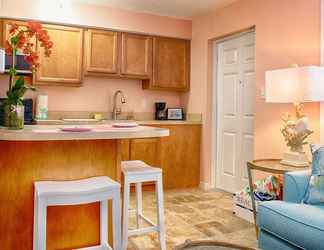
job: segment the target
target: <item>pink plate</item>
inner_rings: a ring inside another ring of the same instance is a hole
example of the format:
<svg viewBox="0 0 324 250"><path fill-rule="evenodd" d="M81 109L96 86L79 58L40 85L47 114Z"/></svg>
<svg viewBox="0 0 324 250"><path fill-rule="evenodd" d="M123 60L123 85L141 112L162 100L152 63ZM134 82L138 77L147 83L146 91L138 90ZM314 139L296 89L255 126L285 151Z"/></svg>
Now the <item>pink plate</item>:
<svg viewBox="0 0 324 250"><path fill-rule="evenodd" d="M121 123L114 123L113 122L112 127L119 128L132 128L140 126L138 124L134 122L130 122L126 123L127 122L123 122Z"/></svg>
<svg viewBox="0 0 324 250"><path fill-rule="evenodd" d="M92 130L91 128L81 127L68 127L64 128L61 128L61 131L66 132L88 132Z"/></svg>

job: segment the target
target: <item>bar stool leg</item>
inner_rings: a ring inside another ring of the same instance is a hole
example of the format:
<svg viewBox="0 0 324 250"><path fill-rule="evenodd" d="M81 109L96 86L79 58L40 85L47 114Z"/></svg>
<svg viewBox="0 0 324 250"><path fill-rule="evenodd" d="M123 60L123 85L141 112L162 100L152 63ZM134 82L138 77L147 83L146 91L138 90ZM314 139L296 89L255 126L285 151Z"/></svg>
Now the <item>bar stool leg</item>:
<svg viewBox="0 0 324 250"><path fill-rule="evenodd" d="M36 235L37 240L35 243L36 249L39 250L46 250L46 229L47 211L47 207L43 199L39 198L37 198L37 207L38 213L36 214L37 218L36 217L37 222L37 226L36 224L37 230L37 237Z"/></svg>
<svg viewBox="0 0 324 250"><path fill-rule="evenodd" d="M120 204L120 193L118 192L113 198L113 239L113 249L116 250L121 250L121 223Z"/></svg>
<svg viewBox="0 0 324 250"><path fill-rule="evenodd" d="M104 246L108 241L108 204L107 200L104 200L100 202L100 240L101 246Z"/></svg>
<svg viewBox="0 0 324 250"><path fill-rule="evenodd" d="M156 184L157 204L158 218L159 238L160 242L160 246L161 250L166 250L166 246L165 229L164 207L163 192L162 175L160 174L158 177Z"/></svg>
<svg viewBox="0 0 324 250"><path fill-rule="evenodd" d="M128 216L129 202L130 184L128 180L127 176L125 177L124 186L123 205L123 232L122 241L123 241L122 245L122 249L125 250L127 249L128 241Z"/></svg>
<svg viewBox="0 0 324 250"><path fill-rule="evenodd" d="M139 229L140 228L140 224L141 218L140 218L142 214L142 183L138 182L140 183L136 183L136 217L137 229Z"/></svg>

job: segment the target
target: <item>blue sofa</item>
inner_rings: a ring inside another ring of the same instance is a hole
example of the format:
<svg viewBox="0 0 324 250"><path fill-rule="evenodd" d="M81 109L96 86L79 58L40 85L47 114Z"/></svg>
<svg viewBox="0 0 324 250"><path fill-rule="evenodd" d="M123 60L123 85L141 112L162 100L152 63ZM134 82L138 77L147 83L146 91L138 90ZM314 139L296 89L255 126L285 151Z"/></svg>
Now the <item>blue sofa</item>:
<svg viewBox="0 0 324 250"><path fill-rule="evenodd" d="M300 249L315 250L324 250L324 206L316 206L301 204L301 201L305 193L311 172L309 171L288 172L284 177L284 201L277 201L263 202L259 205L258 210L257 222L260 229L259 240L259 248L263 250L296 250Z"/></svg>

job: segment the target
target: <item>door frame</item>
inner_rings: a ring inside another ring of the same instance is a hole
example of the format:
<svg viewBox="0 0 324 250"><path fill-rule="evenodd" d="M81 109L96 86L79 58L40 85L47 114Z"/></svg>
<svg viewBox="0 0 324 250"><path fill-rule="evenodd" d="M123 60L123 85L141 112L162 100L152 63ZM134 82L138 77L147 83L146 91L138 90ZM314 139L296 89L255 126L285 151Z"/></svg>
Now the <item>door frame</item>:
<svg viewBox="0 0 324 250"><path fill-rule="evenodd" d="M219 44L226 41L242 36L249 33L253 33L256 34L256 30L255 26L254 26L244 29L210 40L212 47L212 88L211 95L212 93L211 121L211 172L211 188L218 188L218 186L220 175L220 170L217 166L219 157L219 149L218 151L220 141L217 135L221 134L220 133L220 122L218 118L219 113L218 100L217 96L218 92L219 85L218 63L218 54ZM256 60L255 62L255 69L256 67Z"/></svg>

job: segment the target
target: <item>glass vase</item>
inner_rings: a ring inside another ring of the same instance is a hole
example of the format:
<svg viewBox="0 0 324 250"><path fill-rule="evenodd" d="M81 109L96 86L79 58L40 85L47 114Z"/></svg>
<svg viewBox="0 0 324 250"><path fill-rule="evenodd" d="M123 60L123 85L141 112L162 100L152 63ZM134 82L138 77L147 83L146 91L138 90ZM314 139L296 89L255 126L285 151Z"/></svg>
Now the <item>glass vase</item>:
<svg viewBox="0 0 324 250"><path fill-rule="evenodd" d="M6 105L5 108L5 126L9 129L16 130L25 128L24 127L24 106L22 105Z"/></svg>

